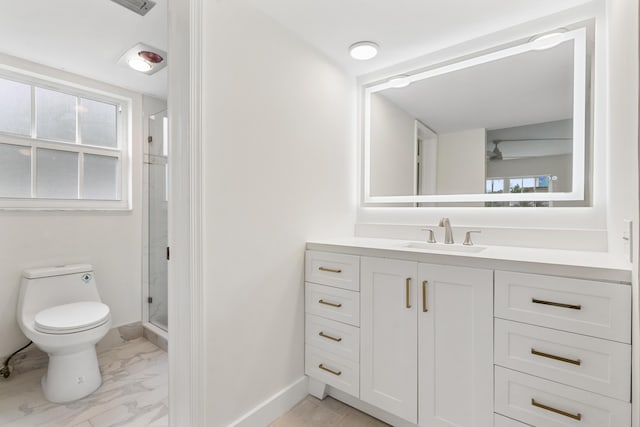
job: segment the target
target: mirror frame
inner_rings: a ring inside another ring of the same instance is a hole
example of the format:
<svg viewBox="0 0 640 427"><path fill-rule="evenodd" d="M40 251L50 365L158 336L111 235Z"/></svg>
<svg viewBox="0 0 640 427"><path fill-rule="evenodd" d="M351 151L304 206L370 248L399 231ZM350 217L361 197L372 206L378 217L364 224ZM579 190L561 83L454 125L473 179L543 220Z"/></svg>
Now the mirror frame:
<svg viewBox="0 0 640 427"><path fill-rule="evenodd" d="M573 39L574 47L573 126L572 192L542 193L456 194L429 195L371 196L370 180L371 98L372 94L392 87L388 80L395 76L389 76L382 82L362 86L363 100L363 155L362 176L363 204L418 203L431 203L444 202L448 203L469 202L520 201L585 201L585 182L586 120L586 27L565 32L563 42ZM408 73L406 79L410 82L426 79L534 50L536 45L535 40L527 42L424 71L419 71L414 74Z"/></svg>

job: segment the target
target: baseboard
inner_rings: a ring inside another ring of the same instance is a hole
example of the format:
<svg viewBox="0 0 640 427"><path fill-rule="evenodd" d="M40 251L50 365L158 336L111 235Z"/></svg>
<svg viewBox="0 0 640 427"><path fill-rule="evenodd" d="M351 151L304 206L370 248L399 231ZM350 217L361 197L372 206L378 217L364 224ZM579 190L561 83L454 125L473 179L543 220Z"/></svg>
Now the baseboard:
<svg viewBox="0 0 640 427"><path fill-rule="evenodd" d="M228 427L265 427L287 412L307 396L307 377L301 377L301 378L275 394L235 421L229 424Z"/></svg>

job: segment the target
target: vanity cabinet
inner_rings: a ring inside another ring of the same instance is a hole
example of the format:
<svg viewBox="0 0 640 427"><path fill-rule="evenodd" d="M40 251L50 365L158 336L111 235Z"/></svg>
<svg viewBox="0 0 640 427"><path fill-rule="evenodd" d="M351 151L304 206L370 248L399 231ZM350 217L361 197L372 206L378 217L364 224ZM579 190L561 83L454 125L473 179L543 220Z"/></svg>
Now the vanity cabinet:
<svg viewBox="0 0 640 427"><path fill-rule="evenodd" d="M587 427L627 427L631 425L631 287L627 285L542 275L495 271L495 409L497 413L533 426L555 427L580 425Z"/></svg>
<svg viewBox="0 0 640 427"><path fill-rule="evenodd" d="M362 257L361 265L361 400L373 405L413 423L426 427L452 426L483 427L492 424L493 362L493 271L486 270L436 265L389 259Z"/></svg>
<svg viewBox="0 0 640 427"><path fill-rule="evenodd" d="M422 427L485 427L493 424L493 272L489 270L420 263L418 276L421 298L418 314L419 353L419 401L418 424Z"/></svg>
<svg viewBox="0 0 640 427"><path fill-rule="evenodd" d="M418 266L416 262L388 259L361 257L361 400L413 423L417 423L418 391L418 285Z"/></svg>
<svg viewBox="0 0 640 427"><path fill-rule="evenodd" d="M389 258L365 252L358 256L323 251L306 251L306 372L323 391L313 394L322 397L330 385L341 399L394 425L405 427L566 427L579 425L587 427L631 427L631 287L626 283L509 271L476 262L473 268L464 266L464 259L456 265L447 265L430 256L419 257L395 253ZM522 261L516 268L535 270L535 264ZM577 277L589 277L587 270L574 270Z"/></svg>

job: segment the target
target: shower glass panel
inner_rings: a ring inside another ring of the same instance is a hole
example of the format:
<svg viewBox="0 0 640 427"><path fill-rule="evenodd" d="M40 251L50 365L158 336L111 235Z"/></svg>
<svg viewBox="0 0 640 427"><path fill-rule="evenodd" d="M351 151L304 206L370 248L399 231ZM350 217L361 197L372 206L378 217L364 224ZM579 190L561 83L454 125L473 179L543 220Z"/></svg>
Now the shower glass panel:
<svg viewBox="0 0 640 427"><path fill-rule="evenodd" d="M148 176L148 272L149 293L148 304L149 322L163 329L168 331L168 283L167 260L168 232L168 200L167 181L168 162L167 115L166 110L149 117L149 136L148 153L145 160L147 164Z"/></svg>

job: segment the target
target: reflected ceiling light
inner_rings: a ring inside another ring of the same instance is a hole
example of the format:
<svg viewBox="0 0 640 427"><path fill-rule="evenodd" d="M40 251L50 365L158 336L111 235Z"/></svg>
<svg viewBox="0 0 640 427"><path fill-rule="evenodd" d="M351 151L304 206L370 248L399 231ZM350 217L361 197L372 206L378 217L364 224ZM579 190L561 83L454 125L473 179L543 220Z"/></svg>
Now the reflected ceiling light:
<svg viewBox="0 0 640 427"><path fill-rule="evenodd" d="M400 76L395 76L389 79L387 83L388 83L389 87L394 88L403 88L409 86L411 83L409 76L403 75L398 75Z"/></svg>
<svg viewBox="0 0 640 427"><path fill-rule="evenodd" d="M350 46L349 50L351 57L357 60L368 60L373 58L377 55L379 46L376 43L368 41L361 41L354 44Z"/></svg>
<svg viewBox="0 0 640 427"><path fill-rule="evenodd" d="M560 28L552 32L536 36L530 39L532 49L537 50L543 50L551 48L556 46L566 40L565 34L568 30L565 28Z"/></svg>

